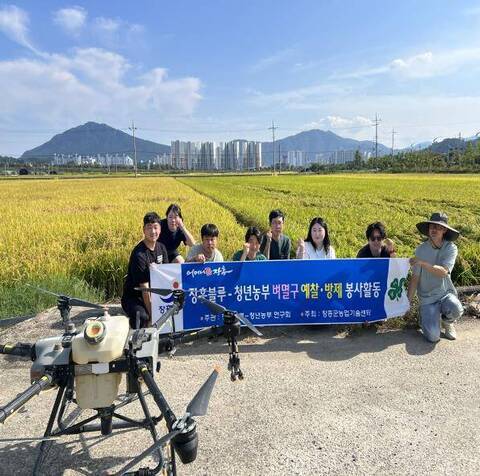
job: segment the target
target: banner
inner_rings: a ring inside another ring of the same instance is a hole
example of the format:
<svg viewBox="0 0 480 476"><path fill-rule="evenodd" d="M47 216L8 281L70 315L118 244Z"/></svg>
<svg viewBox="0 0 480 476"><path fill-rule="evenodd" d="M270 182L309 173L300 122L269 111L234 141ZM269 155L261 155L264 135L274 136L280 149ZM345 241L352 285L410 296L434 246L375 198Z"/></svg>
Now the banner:
<svg viewBox="0 0 480 476"><path fill-rule="evenodd" d="M232 310L242 313L257 326L276 325L340 324L370 322L403 315L410 308L406 291L406 280L409 269L409 260L402 258L375 258L368 259L293 260L174 264L152 264L150 270L150 283L152 287L185 290L185 301L183 310L175 317L174 330L195 329L222 324L222 316L213 314L197 300L200 295ZM172 293L165 297L152 293L152 312L154 323L169 309L173 299ZM171 328L169 324L164 327L165 332L169 332Z"/></svg>

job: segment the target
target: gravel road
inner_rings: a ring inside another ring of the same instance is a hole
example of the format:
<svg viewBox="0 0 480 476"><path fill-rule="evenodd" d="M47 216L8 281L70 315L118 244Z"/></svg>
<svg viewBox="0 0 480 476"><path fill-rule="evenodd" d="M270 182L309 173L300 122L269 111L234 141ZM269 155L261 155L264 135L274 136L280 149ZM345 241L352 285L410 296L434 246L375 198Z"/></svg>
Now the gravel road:
<svg viewBox="0 0 480 476"><path fill-rule="evenodd" d="M458 325L459 339L454 343L443 339L436 345L428 344L415 329L380 331L373 329L358 329L346 336L333 327L267 328L263 339L246 334L240 342L242 368L246 376L245 380L232 383L226 370L220 374L210 404L209 414L198 419L200 444L197 461L189 466L179 465L179 475L319 475L323 474L460 475L480 475L480 323L477 319L466 319ZM134 431L106 438L93 436L71 437L56 441L51 446L43 475L87 475L112 474L151 443L147 431ZM220 340L184 346L172 359L162 359L162 368L156 379L177 415L181 415L186 405L217 363L226 368L228 356L226 344ZM42 435L55 394L51 390L30 401L22 411L9 419L0 429L0 439ZM0 442L0 475L26 475L31 473L36 452L34 443ZM49 312L0 332L0 342L33 341L42 336L58 334L60 327L54 321L54 312ZM29 363L2 356L0 360L0 403L4 404L29 385ZM124 414L141 417L140 407L135 402Z"/></svg>

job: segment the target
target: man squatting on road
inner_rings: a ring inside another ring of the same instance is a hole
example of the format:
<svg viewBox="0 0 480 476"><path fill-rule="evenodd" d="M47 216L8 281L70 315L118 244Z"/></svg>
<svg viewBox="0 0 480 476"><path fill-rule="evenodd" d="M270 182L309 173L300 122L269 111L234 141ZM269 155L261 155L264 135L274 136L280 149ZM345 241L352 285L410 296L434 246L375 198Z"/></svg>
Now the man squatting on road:
<svg viewBox="0 0 480 476"><path fill-rule="evenodd" d="M418 223L417 228L422 234L428 237L426 241L417 247L414 258L409 259L412 266L412 276L408 289L408 297L411 303L416 291L419 297L421 326L424 337L429 341L434 343L439 341L441 325L444 329L444 334L447 339L456 340L456 333L453 323L463 314L463 308L459 300L450 276L458 253L457 246L453 243L459 236L459 232L448 225L448 216L440 211L432 214L430 220Z"/></svg>
<svg viewBox="0 0 480 476"><path fill-rule="evenodd" d="M121 301L122 307L129 319L131 328L138 328L149 327L151 324L151 296L149 292L137 291L133 288L138 287L146 288L149 287L150 276L149 265L153 263L161 264L168 263L168 254L164 245L158 241L161 231L161 220L157 213L153 212L148 212L143 219L143 229L144 239L135 246L132 252L129 260L127 276L125 280L123 293ZM139 322L136 321L138 316Z"/></svg>

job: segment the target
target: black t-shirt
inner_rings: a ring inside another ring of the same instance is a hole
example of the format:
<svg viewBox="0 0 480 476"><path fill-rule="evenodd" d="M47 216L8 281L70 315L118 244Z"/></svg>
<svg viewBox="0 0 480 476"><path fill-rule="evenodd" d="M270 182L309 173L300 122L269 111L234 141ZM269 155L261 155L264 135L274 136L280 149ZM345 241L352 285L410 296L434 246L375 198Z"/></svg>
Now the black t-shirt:
<svg viewBox="0 0 480 476"><path fill-rule="evenodd" d="M168 254L169 261L171 261L175 258L178 253L176 251L179 245L182 243L186 244L187 239L183 231L178 228L173 232L168 228L168 224L167 219L162 219L160 223L161 227L161 231L160 236L158 240L160 243L164 244Z"/></svg>
<svg viewBox="0 0 480 476"><path fill-rule="evenodd" d="M367 244L361 248L358 252L357 254L357 258L390 258L390 255L385 246L382 246L380 255L376 256L372 255L369 244Z"/></svg>
<svg viewBox="0 0 480 476"><path fill-rule="evenodd" d="M127 298L135 298L143 302L142 294L141 291L134 290L134 288L139 286L141 283L150 282L149 264L154 263L160 264L169 262L166 248L162 243L156 242L154 250L150 250L142 240L135 247L132 251L129 262L127 276L125 281L122 299Z"/></svg>

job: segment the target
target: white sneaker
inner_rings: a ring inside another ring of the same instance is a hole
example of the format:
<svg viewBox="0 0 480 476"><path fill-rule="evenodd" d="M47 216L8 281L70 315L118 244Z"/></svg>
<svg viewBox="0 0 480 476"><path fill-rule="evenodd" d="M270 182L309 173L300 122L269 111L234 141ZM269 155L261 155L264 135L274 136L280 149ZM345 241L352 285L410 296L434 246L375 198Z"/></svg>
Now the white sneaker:
<svg viewBox="0 0 480 476"><path fill-rule="evenodd" d="M456 340L457 337L455 328L453 323L449 323L442 320L441 324L444 330L444 334L446 339L452 340Z"/></svg>

